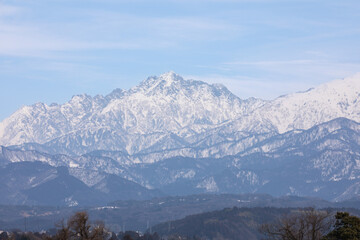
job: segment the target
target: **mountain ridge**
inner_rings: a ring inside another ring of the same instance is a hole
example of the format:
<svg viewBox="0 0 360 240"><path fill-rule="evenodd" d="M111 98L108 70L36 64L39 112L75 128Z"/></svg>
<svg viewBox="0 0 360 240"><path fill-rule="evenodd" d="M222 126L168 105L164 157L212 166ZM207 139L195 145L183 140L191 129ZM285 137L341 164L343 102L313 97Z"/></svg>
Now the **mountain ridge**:
<svg viewBox="0 0 360 240"><path fill-rule="evenodd" d="M295 129L308 129L317 124L339 117L344 117L360 122L360 83L360 74L347 78L330 82L304 92L291 94L268 101L253 98L242 100L230 92L226 87L216 84L210 85L201 81L185 80L174 72L170 72L156 77L150 77L128 91L116 89L106 96L98 95L94 97L85 94L73 96L69 102L59 105L49 105L38 103L31 106L25 106L0 123L0 145L8 146L29 143L39 143L54 149L59 153L78 155L97 150L124 151L131 155L139 153L152 146L164 150L192 145L207 138L206 133L212 130L217 142L223 139L215 133L221 131L226 134L225 138L233 138L234 132L267 133L282 133Z"/></svg>
<svg viewBox="0 0 360 240"><path fill-rule="evenodd" d="M75 134L90 134L101 135L106 138L103 134L110 134L118 136L116 140L124 143L131 138L140 138L135 135L174 133L180 136L189 135L203 131L213 125L235 118L237 112L242 111L242 101L225 88L207 84L199 81L186 81L174 73L170 72L159 77L149 78L138 86L126 91L119 90L111 93L105 97L98 95L94 97L85 94L73 96L70 101L61 105L49 105L38 103L31 106L25 106L0 123L0 144L6 146L32 142L43 144L59 139L59 142L66 141L66 137ZM138 151L131 146L123 146L123 150L132 153ZM163 88L158 86L164 81ZM171 85L176 85L175 91ZM156 89L156 93L149 94ZM87 145L86 141L80 145ZM101 150L101 148L91 150Z"/></svg>
<svg viewBox="0 0 360 240"><path fill-rule="evenodd" d="M285 133L259 138L238 154L228 154L222 157L209 157L205 158L177 156L170 156L165 152L160 152L158 161L149 162L145 159L153 159L155 155L151 152L140 155L129 155L123 152L111 151L95 151L81 156L73 157L65 155L55 155L47 154L36 151L25 151L13 148L1 147L0 166L5 166L13 162L26 161L41 161L55 167L62 166L68 167L71 175L79 179L90 187L98 185L109 175L116 175L150 189L158 189L169 195L182 195L204 193L264 193L276 196L291 195L320 197L331 201L351 199L358 196L358 188L360 181L360 123L344 118L339 118L315 126L307 130L294 130ZM216 148L224 148L225 153L231 152L231 145L225 142L223 146L216 146ZM242 139L232 144L243 144Z"/></svg>

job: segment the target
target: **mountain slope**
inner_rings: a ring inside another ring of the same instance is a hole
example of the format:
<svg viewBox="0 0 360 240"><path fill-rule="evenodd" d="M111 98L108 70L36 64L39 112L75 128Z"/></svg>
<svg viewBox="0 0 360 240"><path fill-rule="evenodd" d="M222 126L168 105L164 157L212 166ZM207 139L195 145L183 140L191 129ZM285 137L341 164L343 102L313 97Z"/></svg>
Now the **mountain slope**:
<svg viewBox="0 0 360 240"><path fill-rule="evenodd" d="M86 205L90 205L102 203L106 203L106 196L102 195L90 188L80 180L70 175L65 167L61 167L63 168L58 168L56 177L39 185L34 186L23 191L27 198L28 203L34 203L37 205L65 205L69 206Z"/></svg>
<svg viewBox="0 0 360 240"><path fill-rule="evenodd" d="M193 215L188 216L182 219L155 225L152 229L161 235L173 236L172 235L185 237L187 236L191 236L197 239L244 239L251 240L262 239L264 236L259 231L261 224L275 221L278 218L282 215L288 214L292 211L296 211L296 210L285 208L281 209L269 208L226 208L222 210Z"/></svg>
<svg viewBox="0 0 360 240"><path fill-rule="evenodd" d="M173 194L190 194L207 192L224 193L247 193L252 192L265 193L277 196L288 195L311 196L332 200L341 200L351 198L358 194L358 182L360 182L360 124L344 118L340 118L318 125L308 130L295 130L282 134L273 136L259 142L239 154L218 159L210 158L169 158L153 164L145 164L135 165L129 169L138 183L161 189L166 193Z"/></svg>
<svg viewBox="0 0 360 240"><path fill-rule="evenodd" d="M264 102L259 100L252 99L248 101L242 101L221 85L210 85L199 81L183 80L180 76L170 72L157 77L150 77L138 86L126 91L117 90L117 94L113 93L107 96L95 96L81 95L75 96L67 103L60 105L48 105L41 103L23 107L0 124L0 144L5 146L33 142L58 147L61 153L62 148L72 149L75 154L104 149L109 150L122 150L132 154L148 147L172 133L174 133L181 138L203 132L215 125L234 119L242 114L246 114ZM187 141L169 143L168 147L185 146Z"/></svg>
<svg viewBox="0 0 360 240"><path fill-rule="evenodd" d="M143 200L150 199L165 195L158 190L154 190L148 189L134 182L133 182L112 174L107 176L99 182L95 184L92 188L107 195L111 198L111 201L120 200Z"/></svg>
<svg viewBox="0 0 360 240"><path fill-rule="evenodd" d="M341 80L337 80L329 82L304 92L296 93L280 97L272 101L267 103L256 111L254 115L260 116L265 121L269 121L277 128L280 133L295 129L308 129L317 124L331 120L340 117L344 117L359 122L360 120L360 73L358 74Z"/></svg>
<svg viewBox="0 0 360 240"><path fill-rule="evenodd" d="M219 158L210 157L204 158L198 157L192 158L179 156L167 158L167 151L157 152L159 161L147 163L142 159L154 159L155 153L151 152L133 156L117 151L95 151L79 157L46 154L35 151L25 151L2 147L0 157L0 165L5 165L13 162L26 161L42 161L53 166L65 166L70 167L70 174L76 177L91 187L97 186L106 189L111 189L126 182L125 180L117 181L115 175L132 181L144 187L162 190L165 194L176 195L181 195L212 192L219 193L246 193L253 192L266 193L277 196L286 195L313 196L331 200L343 200L355 197L359 194L358 188L360 180L360 123L344 118L338 118L315 126L307 130L295 130L276 135L263 135L252 142L239 153ZM230 141L218 144L217 149L224 149L224 153L232 151L232 145L239 146L244 145L244 139ZM131 189L127 194L140 199L144 196L158 196L146 191L140 196L136 195L136 188ZM208 148L204 145L201 151L211 151L212 147ZM109 183L112 178L116 180ZM118 197L123 198L121 193Z"/></svg>
<svg viewBox="0 0 360 240"><path fill-rule="evenodd" d="M237 167L241 169L245 169L257 175L262 186L258 186L257 191L262 192L271 192L276 195L292 194L305 196L316 196L328 199L336 200L336 197L342 194L346 188L360 181L360 124L356 122L343 118L338 118L303 131L292 131L270 138L238 155L234 162Z"/></svg>
<svg viewBox="0 0 360 240"><path fill-rule="evenodd" d="M89 205L94 205L105 204L112 201L119 200L144 200L153 198L163 196L161 192L155 189L151 190L141 186L134 182L125 179L118 176L105 173L97 173L101 175L93 185L89 186L79 179L69 174L68 167L53 167L43 162L33 161L34 162L25 161L23 162L8 163L4 166L0 167L0 191L3 195L0 199L0 204L15 204L64 206Z"/></svg>

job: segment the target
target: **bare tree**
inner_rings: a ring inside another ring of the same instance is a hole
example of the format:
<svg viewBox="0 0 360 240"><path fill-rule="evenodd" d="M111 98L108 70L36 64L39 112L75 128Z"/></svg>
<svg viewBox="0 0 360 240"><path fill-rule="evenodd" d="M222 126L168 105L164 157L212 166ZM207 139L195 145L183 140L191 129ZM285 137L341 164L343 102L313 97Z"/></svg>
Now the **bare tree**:
<svg viewBox="0 0 360 240"><path fill-rule="evenodd" d="M297 210L289 214L280 218L277 222L269 224L265 224L261 226L260 230L268 239L279 240L319 240L327 234L332 224L331 214L326 211L321 211L310 208L306 209Z"/></svg>
<svg viewBox="0 0 360 240"><path fill-rule="evenodd" d="M91 227L88 220L89 220L89 218L87 212L76 212L68 221L68 226L70 229L74 234L76 236L81 240L88 240L90 235L90 233L89 232Z"/></svg>
<svg viewBox="0 0 360 240"><path fill-rule="evenodd" d="M103 222L96 222L95 224L91 225L89 221L89 217L87 212L78 212L71 216L68 220L66 226L63 221L58 225L60 228L55 236L55 240L102 240L106 239L107 235L107 231L106 230Z"/></svg>
<svg viewBox="0 0 360 240"><path fill-rule="evenodd" d="M69 227L67 225L66 227L63 220L58 224L56 224L56 227L59 228L59 229L54 237L55 240L66 240L70 239L70 238L72 234Z"/></svg>
<svg viewBox="0 0 360 240"><path fill-rule="evenodd" d="M101 221L97 221L93 227L92 228L90 235L90 239L93 240L101 240L106 239L107 235L107 231L106 231L104 223Z"/></svg>

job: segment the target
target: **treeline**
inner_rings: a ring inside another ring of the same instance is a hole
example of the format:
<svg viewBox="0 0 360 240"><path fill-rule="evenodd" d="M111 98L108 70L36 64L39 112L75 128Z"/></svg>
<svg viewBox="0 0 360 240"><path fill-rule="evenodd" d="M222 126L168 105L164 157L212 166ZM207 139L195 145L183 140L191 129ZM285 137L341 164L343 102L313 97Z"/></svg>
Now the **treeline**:
<svg viewBox="0 0 360 240"><path fill-rule="evenodd" d="M60 239L53 236L52 236L47 232L29 232L14 231L10 232L2 232L0 235L0 240L47 240ZM111 232L106 235L105 238L96 238L94 239L101 240L105 239L110 240L161 240L161 238L156 234L158 233L151 234L145 233L144 235L140 235L138 232L130 231L124 231L126 232L121 232L117 233ZM79 237L73 237L67 239L83 239Z"/></svg>
<svg viewBox="0 0 360 240"><path fill-rule="evenodd" d="M286 209L264 208L241 209L235 207L217 211L189 216L183 219L171 222L164 223L152 228L160 234L155 233L151 234L147 233L141 234L137 232L131 231L116 233L109 231L103 223L99 221L90 223L88 214L85 212L77 212L66 221L59 222L53 231L44 232L23 232L19 231L5 232L0 232L0 240L173 240L234 239L239 240L244 239L248 240L255 239L290 240L360 240L360 218L344 211L322 210L317 210L313 208L297 209ZM165 232L162 228L167 228Z"/></svg>
<svg viewBox="0 0 360 240"><path fill-rule="evenodd" d="M360 240L360 218L351 215L347 212L337 212L334 217L332 213L325 210L316 210L312 208L302 209L282 217L275 222L264 224L260 227L260 231L266 236L266 239L283 240Z"/></svg>
<svg viewBox="0 0 360 240"><path fill-rule="evenodd" d="M9 232L4 231L0 233L0 240L161 240L157 233L149 234L150 233L141 234L137 232L132 231L128 231L116 233L109 231L105 226L103 222L99 221L91 224L87 212L77 212L66 221L66 223L63 221L57 224L55 231L28 232L24 232L17 230Z"/></svg>
<svg viewBox="0 0 360 240"><path fill-rule="evenodd" d="M296 209L282 208L238 208L234 207L221 210L194 215L178 220L157 225L152 228L162 236L178 236L178 239L218 239L251 240L262 239L285 240L360 240L360 218L347 212L332 209L318 210L311 208Z"/></svg>
<svg viewBox="0 0 360 240"><path fill-rule="evenodd" d="M222 210L215 211L192 215L186 217L182 219L167 222L156 225L152 227L153 231L158 233L162 236L177 235L183 237L187 237L187 239L237 239L252 240L261 239L262 235L259 231L259 225L275 221L278 217L290 213L292 209L284 208L240 208L234 207L232 208L226 208Z"/></svg>

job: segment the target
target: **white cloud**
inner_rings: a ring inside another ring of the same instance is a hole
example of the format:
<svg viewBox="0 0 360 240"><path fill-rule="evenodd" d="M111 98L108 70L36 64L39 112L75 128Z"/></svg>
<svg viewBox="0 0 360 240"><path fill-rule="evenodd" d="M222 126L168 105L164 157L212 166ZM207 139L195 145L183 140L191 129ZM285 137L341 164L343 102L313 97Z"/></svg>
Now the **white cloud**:
<svg viewBox="0 0 360 240"><path fill-rule="evenodd" d="M136 15L120 14L116 12L96 10L75 12L69 12L70 16L62 16L71 18L75 15L80 17L74 19L71 24L65 23L60 18L53 21L45 21L22 19L21 18L9 21L6 16L19 14L20 9L10 6L0 5L0 7L4 7L0 12L0 55L43 57L49 57L54 56L54 52L59 51L74 51L110 49L164 49L174 47L179 47L187 41L213 41L229 37L231 32L237 32L236 27L218 20L194 17L148 17Z"/></svg>
<svg viewBox="0 0 360 240"><path fill-rule="evenodd" d="M360 70L360 62L342 62L330 61L311 59L300 59L298 60L281 60L261 61L245 62L239 61L224 63L230 70L243 69L241 70L248 69L256 70L264 72L280 74L284 75L297 77L297 79L305 78L312 79L316 79L317 76L320 79L317 81L323 81L324 78L339 78L354 74Z"/></svg>

